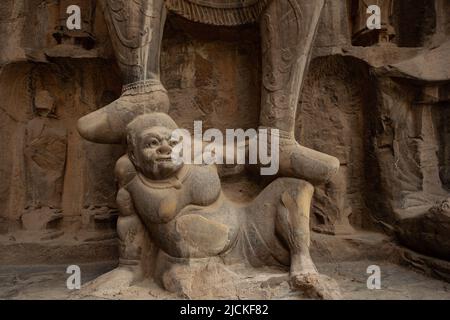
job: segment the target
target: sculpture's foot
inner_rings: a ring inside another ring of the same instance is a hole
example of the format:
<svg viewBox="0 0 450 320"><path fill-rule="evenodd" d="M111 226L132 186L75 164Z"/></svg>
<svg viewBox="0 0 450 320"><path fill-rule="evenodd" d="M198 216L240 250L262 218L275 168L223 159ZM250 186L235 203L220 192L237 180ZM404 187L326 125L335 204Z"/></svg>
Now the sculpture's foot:
<svg viewBox="0 0 450 320"><path fill-rule="evenodd" d="M291 279L291 285L296 289L302 291L305 296L311 299L336 300L341 298L339 287L335 280L327 276L316 273L301 273L299 274L291 274L290 281Z"/></svg>
<svg viewBox="0 0 450 320"><path fill-rule="evenodd" d="M337 172L340 166L340 163L338 159L334 157L302 146L296 142L294 138L290 138L280 137L280 143L279 158L280 162L279 175L287 177L292 177L302 179L314 184L319 184L329 181Z"/></svg>
<svg viewBox="0 0 450 320"><path fill-rule="evenodd" d="M335 280L327 276L319 274L310 256L309 252L305 248L303 253L293 254L291 258L291 285L295 288L303 292L305 296L311 299L319 299L332 300L340 298L340 290Z"/></svg>
<svg viewBox="0 0 450 320"><path fill-rule="evenodd" d="M108 105L83 117L78 120L78 130L81 136L87 140L98 143L103 143L110 144L123 142L125 139L125 131L127 124L139 115L154 112L162 112L167 113L169 109L169 99L166 91L161 90L151 92L129 95L125 94Z"/></svg>

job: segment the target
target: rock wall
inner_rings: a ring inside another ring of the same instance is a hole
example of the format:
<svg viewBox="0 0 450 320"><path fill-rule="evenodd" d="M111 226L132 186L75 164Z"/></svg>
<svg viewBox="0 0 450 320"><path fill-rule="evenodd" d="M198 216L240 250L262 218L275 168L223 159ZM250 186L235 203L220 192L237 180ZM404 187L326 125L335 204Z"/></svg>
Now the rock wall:
<svg viewBox="0 0 450 320"><path fill-rule="evenodd" d="M370 211L366 203L366 198L372 195L366 193L365 188L369 182L366 178L367 147L370 112L375 94L373 84L373 79L370 75L368 65L361 61L351 57L329 56L315 59L310 66L310 70L299 106L297 139L306 146L333 155L340 160L341 165L338 175L327 184L316 188L313 212L316 223L315 230L330 233L353 233L352 227L368 228L372 226Z"/></svg>

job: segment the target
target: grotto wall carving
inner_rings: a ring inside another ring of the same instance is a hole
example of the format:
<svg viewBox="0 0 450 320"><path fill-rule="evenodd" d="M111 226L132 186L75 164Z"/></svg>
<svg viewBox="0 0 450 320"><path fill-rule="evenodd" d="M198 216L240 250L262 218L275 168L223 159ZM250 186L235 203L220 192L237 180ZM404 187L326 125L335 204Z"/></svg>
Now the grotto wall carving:
<svg viewBox="0 0 450 320"><path fill-rule="evenodd" d="M450 147L449 126L450 112L450 4L445 0L411 2L405 0L373 1L382 7L383 28L379 32L365 28L366 14L362 1L263 1L229 1L225 7L222 1L170 0L151 0L144 9L140 1L124 6L122 1L69 1L7 0L0 4L0 133L0 177L4 182L0 187L0 246L5 253L0 260L2 264L87 262L124 259L124 247L116 244L124 239L115 225L123 216L123 204L116 202L117 191L125 186L115 170L126 152L126 126L141 114L160 112L168 114L179 127L193 130L193 120L202 120L205 128L265 128L281 130L281 177L260 177L254 168L217 166L221 192L228 202L224 211L257 203L265 193L278 194L277 179L290 179L315 185L310 217L312 259L316 263L325 256L323 248L329 245L321 236L348 237L367 232L383 233L394 244L412 251L400 260L437 277L450 279L450 239ZM216 279L230 271L216 253L210 260L212 274L203 273L205 267L198 261L184 262L168 276L160 270L171 270L171 258L155 267L158 246L141 221L139 235L142 242L142 272L156 274L161 286L193 297L221 296L216 289L193 288L181 281L172 281L174 274L181 278L193 272L192 282ZM69 2L80 6L83 13L82 32L67 30L64 24L65 10ZM310 297L336 297L338 289L317 284ZM114 275L110 274L93 282L89 294L109 286ZM228 296L240 295L234 290L257 290L241 286L240 279L234 279L227 287ZM127 280L130 273L121 268L115 276ZM54 258L48 257L48 247L55 251Z"/></svg>

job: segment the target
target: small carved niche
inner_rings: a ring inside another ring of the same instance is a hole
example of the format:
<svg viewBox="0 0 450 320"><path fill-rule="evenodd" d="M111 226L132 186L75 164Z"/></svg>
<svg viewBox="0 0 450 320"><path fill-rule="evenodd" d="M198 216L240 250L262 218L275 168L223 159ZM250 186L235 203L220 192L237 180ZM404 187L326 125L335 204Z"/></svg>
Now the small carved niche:
<svg viewBox="0 0 450 320"><path fill-rule="evenodd" d="M356 46L372 46L378 44L392 43L395 38L395 29L393 26L392 21L394 4L394 0L349 0L350 15L352 34L352 44ZM366 12L371 5L376 5L380 7L381 13L380 17L381 19L381 29L376 29L370 30L367 26L367 21L370 17L371 14Z"/></svg>
<svg viewBox="0 0 450 320"><path fill-rule="evenodd" d="M398 34L396 42L399 47L422 47L434 34L436 30L436 4L434 0L395 0L393 5L394 13L393 21L394 20L396 33Z"/></svg>
<svg viewBox="0 0 450 320"><path fill-rule="evenodd" d="M95 44L95 38L93 34L93 29L95 16L96 4L96 0L59 0L59 24L56 28L56 32L53 33L53 36L56 40L58 44L66 44L81 47L87 50L89 50L93 48ZM81 13L81 29L77 30L69 30L67 27L67 19L71 16L67 12L68 7L74 5L79 6Z"/></svg>
<svg viewBox="0 0 450 320"><path fill-rule="evenodd" d="M439 175L441 182L443 186L446 190L450 190L450 103L443 103L437 105L433 110L433 116L434 124L439 145L438 151L439 165Z"/></svg>

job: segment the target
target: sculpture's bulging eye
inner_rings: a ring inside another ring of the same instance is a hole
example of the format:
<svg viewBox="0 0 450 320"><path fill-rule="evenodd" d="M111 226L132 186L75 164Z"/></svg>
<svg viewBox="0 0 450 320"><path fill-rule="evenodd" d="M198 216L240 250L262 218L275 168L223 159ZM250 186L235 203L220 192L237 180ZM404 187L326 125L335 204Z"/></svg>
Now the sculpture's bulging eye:
<svg viewBox="0 0 450 320"><path fill-rule="evenodd" d="M156 138L152 138L154 139L151 139L149 143L147 143L146 147L149 148L155 148L159 146L160 144L160 143Z"/></svg>
<svg viewBox="0 0 450 320"><path fill-rule="evenodd" d="M176 146L179 142L175 140L169 140L169 145L172 147Z"/></svg>

